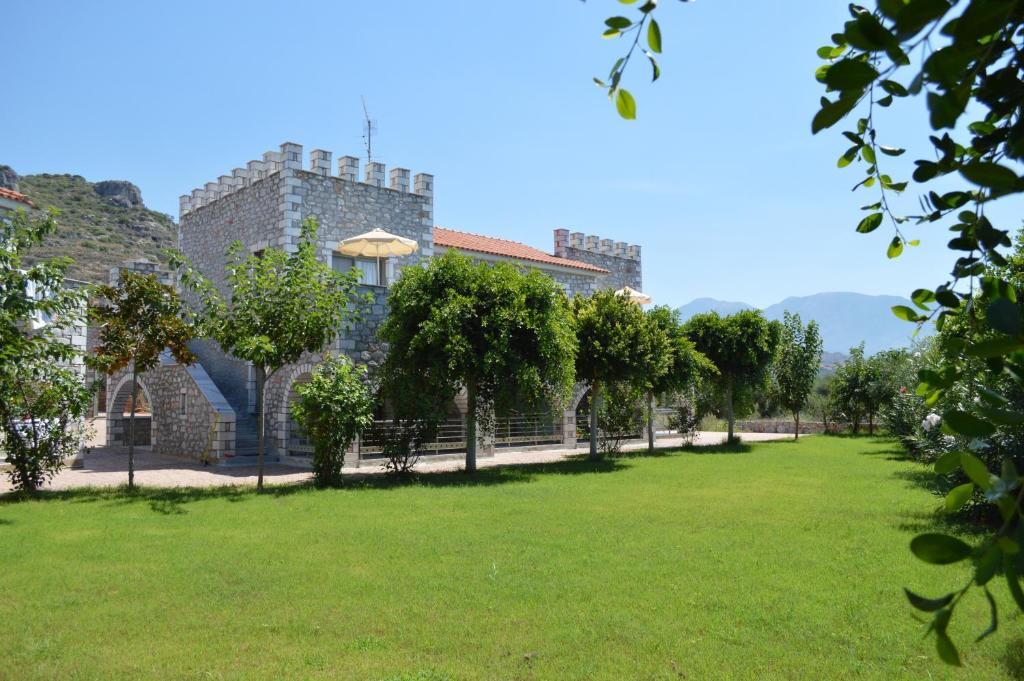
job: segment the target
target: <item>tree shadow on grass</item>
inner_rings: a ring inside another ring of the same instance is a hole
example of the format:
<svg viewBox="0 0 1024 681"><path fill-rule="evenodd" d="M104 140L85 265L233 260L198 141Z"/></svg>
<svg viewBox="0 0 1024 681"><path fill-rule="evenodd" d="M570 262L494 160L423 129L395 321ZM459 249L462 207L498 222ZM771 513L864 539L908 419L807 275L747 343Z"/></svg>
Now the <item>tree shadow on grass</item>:
<svg viewBox="0 0 1024 681"><path fill-rule="evenodd" d="M394 490L412 487L442 488L490 486L532 482L543 476L611 473L629 468L627 463L611 458L605 458L594 461L581 457L573 457L562 461L533 464L516 464L483 468L472 474L459 471L422 472L403 476L376 474L354 474L345 476L341 484L330 488L318 488L310 482L266 486L263 492L257 492L253 485L227 485L204 487L138 487L129 491L126 486L82 488L67 490L44 490L31 497L0 495L0 506L30 500L38 502L59 501L70 503L104 503L114 506L146 504L155 512L165 515L181 515L187 513L186 505L200 501L219 500L235 503L248 501L261 497L283 497L291 495L332 491L337 492L355 492L371 490Z"/></svg>
<svg viewBox="0 0 1024 681"><path fill-rule="evenodd" d="M1008 641L1002 655L1000 657L1000 661L1010 677L1019 681L1024 681L1024 639L1017 637Z"/></svg>

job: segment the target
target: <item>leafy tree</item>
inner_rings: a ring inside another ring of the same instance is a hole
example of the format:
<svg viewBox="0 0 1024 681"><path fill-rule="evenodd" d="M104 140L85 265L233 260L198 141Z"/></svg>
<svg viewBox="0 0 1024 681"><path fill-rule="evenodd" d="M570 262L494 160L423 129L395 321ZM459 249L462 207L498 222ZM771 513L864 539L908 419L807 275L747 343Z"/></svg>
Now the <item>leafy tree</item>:
<svg viewBox="0 0 1024 681"><path fill-rule="evenodd" d="M999 388L1006 377L1018 386L1024 383L1024 331L1016 288L998 269L1006 264L1005 249L1011 245L1008 231L992 224L987 208L1024 190L1020 164L1024 156L1024 126L1021 121L1024 6L1009 0L878 0L874 10L850 4L851 18L817 53L828 62L816 71L828 94L812 122L813 133L831 127L856 110L855 123L842 133L852 145L840 156L839 167L861 164L865 174L854 187L878 193L856 228L866 234L888 223L894 233L886 252L891 259L919 241L906 232L911 224L941 226L954 233L947 245L954 255L950 278L931 288L919 288L910 295L917 309L896 305L894 314L917 324L933 318L940 328L957 317L969 324L980 324L980 308L993 333L951 340L942 366L921 372L920 393L931 406L975 380L981 387L978 403L947 403L942 416L943 430L984 446L1000 427L1020 421L1021 413ZM974 560L974 575L965 587L935 600L907 593L913 607L931 614L938 655L949 664L960 665L960 655L946 631L956 608L974 584L984 591L992 613L992 624L981 637L996 631L997 609L987 586L999 565L1018 610L1024 611L1024 592L1018 579L1024 565L1021 547L1021 480L1010 456L995 472L969 451L942 458L936 465L945 472L961 468L999 511L1003 523L972 546L956 538L936 533L917 536L910 548L924 562L943 564ZM890 176L888 157L903 155L905 146L885 139L876 122L875 108L922 100L933 133L927 136L933 152L916 160L911 180ZM897 197L913 183L921 192L919 213L901 214ZM949 508L958 509L971 494L957 488L946 501ZM975 374L973 359L983 359L984 371Z"/></svg>
<svg viewBox="0 0 1024 681"><path fill-rule="evenodd" d="M186 345L194 336L194 327L185 317L185 311L175 289L159 281L156 275L122 271L117 286L103 285L96 288L97 299L89 308L90 320L99 326L99 343L95 351L95 364L109 375L131 366L131 408L128 433L128 489L134 488L135 417L137 405L139 376L159 365L161 354L166 348L180 364L192 364L196 359Z"/></svg>
<svg viewBox="0 0 1024 681"><path fill-rule="evenodd" d="M424 398L433 401L435 410L424 415L432 419L465 388L468 406L466 421L467 441L466 472L476 471L477 423L488 423L496 402L539 404L545 396L559 400L567 398L572 388L576 343L565 294L552 279L536 270L522 270L507 264L473 263L471 259L451 250L430 260L425 267L407 268L388 293L389 314L379 330L379 336L391 346L382 370L385 392L399 419L405 420L422 407Z"/></svg>
<svg viewBox="0 0 1024 681"><path fill-rule="evenodd" d="M65 273L71 262L69 258L53 258L30 265L25 262L30 250L56 229L56 210L35 219L23 211L16 211L9 219L0 219L0 416L4 451L11 466L9 473L13 486L24 492L33 492L59 471L66 459L79 449L82 434L81 419L85 416L91 397L82 377L72 365L80 356L80 352L61 337L61 332L82 324L88 291L65 286Z"/></svg>
<svg viewBox="0 0 1024 681"><path fill-rule="evenodd" d="M778 352L773 369L777 397L782 406L794 416L794 439L799 438L800 413L806 406L812 389L820 369L823 349L821 336L816 322L812 320L805 326L798 314L790 314L787 310L784 315Z"/></svg>
<svg viewBox="0 0 1024 681"><path fill-rule="evenodd" d="M645 313L650 335L650 351L645 357L648 364L640 375L640 382L646 394L648 437L648 450L653 452L655 430L653 407L656 398L687 393L696 388L704 377L712 375L717 371L713 364L701 353L685 335L680 324L678 311L665 306L657 306Z"/></svg>
<svg viewBox="0 0 1024 681"><path fill-rule="evenodd" d="M578 296L573 299L572 306L579 348L576 358L576 376L590 386L590 420L589 429L590 443L589 456L596 459L601 455L598 446L598 416L601 410L602 392L607 385L618 382L637 383L643 380L646 371L658 362L652 355L658 351L659 334L651 330L655 327L647 323L643 312L637 305L608 289L587 297Z"/></svg>
<svg viewBox="0 0 1024 681"><path fill-rule="evenodd" d="M242 245L236 241L225 251L228 295L226 300L205 276L198 272L179 254L174 254L171 264L179 269L183 285L198 295L200 328L226 352L252 363L255 368L259 399L258 490L263 488L265 449L266 385L279 369L299 360L304 353L319 351L338 334L344 325L361 315L360 299L356 291L359 276L355 272L339 273L317 258L317 222L308 217L303 223L298 246L293 253L273 248L242 258Z"/></svg>
<svg viewBox="0 0 1024 681"><path fill-rule="evenodd" d="M829 386L831 401L851 425L851 429L854 434L858 433L861 424L866 414L869 401L868 392L872 379L871 370L864 355L864 345L862 342L859 346L851 348L848 359L838 366Z"/></svg>
<svg viewBox="0 0 1024 681"><path fill-rule="evenodd" d="M683 325L683 332L693 343L697 350L706 356L719 371L715 381L725 403L728 423L728 441L733 442L735 420L734 399L738 390L744 389L748 390L764 381L779 343L780 325L765 319L759 310L746 310L723 318L714 312L695 315Z"/></svg>
<svg viewBox="0 0 1024 681"><path fill-rule="evenodd" d="M358 435L373 422L374 400L366 384L366 367L354 367L346 356L335 358L328 355L323 363L315 369L309 382L296 387L299 398L291 407L292 414L309 436L314 448L314 475L318 485L327 486L339 483L345 453Z"/></svg>

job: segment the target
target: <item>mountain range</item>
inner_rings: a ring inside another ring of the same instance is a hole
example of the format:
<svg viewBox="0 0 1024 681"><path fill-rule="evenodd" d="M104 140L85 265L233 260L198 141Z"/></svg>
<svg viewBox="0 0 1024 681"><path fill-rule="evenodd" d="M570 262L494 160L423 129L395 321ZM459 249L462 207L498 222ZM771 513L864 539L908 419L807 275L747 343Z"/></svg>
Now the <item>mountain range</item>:
<svg viewBox="0 0 1024 681"><path fill-rule="evenodd" d="M850 292L828 292L799 297L790 297L763 309L766 318L781 320L785 311L799 314L803 321L816 320L820 328L825 352L847 353L850 348L864 342L867 355L881 350L909 346L915 326L892 316L891 307L897 305L913 306L910 300L898 296L861 294ZM741 302L721 301L711 298L698 298L678 308L682 321L696 314L713 311L725 316L746 309L757 309L756 306ZM925 326L919 337L931 331Z"/></svg>

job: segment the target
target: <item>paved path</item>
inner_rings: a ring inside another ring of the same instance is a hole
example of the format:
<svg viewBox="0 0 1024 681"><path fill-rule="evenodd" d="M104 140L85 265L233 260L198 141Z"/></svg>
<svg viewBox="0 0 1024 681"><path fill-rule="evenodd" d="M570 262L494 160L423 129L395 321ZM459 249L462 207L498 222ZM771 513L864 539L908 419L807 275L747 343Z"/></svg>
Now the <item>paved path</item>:
<svg viewBox="0 0 1024 681"><path fill-rule="evenodd" d="M136 484L155 487L206 487L228 485L255 485L257 478L255 467L230 467L204 466L189 459L156 455L145 447L136 449ZM87 455L81 468L63 470L48 485L47 489L65 489L81 487L111 487L125 484L127 480L127 450L122 448L95 448ZM575 449L525 450L498 450L493 457L480 457L477 462L480 468L509 465L553 462L586 454L585 444ZM307 469L281 465L268 465L265 469L265 479L268 484L302 483L311 479L312 473ZM415 467L418 472L461 470L463 462L460 458L438 461L422 461ZM740 433L742 439L749 442L789 439L792 435L769 433ZM700 432L694 443L700 445L712 445L724 442L726 434L719 432ZM365 464L361 467L345 467L344 474L378 474L383 472L382 467ZM657 442L658 448L677 447L683 443L677 437L660 437ZM5 473L0 479L0 493L10 491L9 481ZM647 443L631 443L624 446L625 450L633 451L645 449Z"/></svg>

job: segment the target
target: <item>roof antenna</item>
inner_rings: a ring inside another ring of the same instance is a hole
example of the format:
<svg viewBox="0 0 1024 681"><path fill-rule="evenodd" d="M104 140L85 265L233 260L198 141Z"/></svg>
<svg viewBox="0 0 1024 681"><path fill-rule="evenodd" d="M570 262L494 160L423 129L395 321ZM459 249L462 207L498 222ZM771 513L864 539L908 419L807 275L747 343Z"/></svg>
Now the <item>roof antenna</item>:
<svg viewBox="0 0 1024 681"><path fill-rule="evenodd" d="M376 121L370 119L366 103L365 96L361 96L362 104L364 111L364 123L363 140L366 148L367 158L367 163L372 162L372 136L377 130L377 126Z"/></svg>

